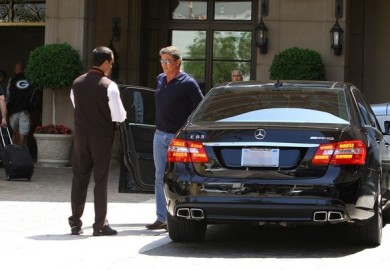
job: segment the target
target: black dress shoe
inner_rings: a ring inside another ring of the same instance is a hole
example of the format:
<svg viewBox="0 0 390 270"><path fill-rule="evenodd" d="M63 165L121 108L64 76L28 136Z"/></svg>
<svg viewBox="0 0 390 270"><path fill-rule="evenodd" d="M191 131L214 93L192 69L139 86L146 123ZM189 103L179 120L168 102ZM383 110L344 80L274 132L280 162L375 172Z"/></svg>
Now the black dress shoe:
<svg viewBox="0 0 390 270"><path fill-rule="evenodd" d="M105 226L101 229L97 230L94 230L93 235L94 236L108 236L117 235L117 230L112 229L112 228L107 225Z"/></svg>
<svg viewBox="0 0 390 270"><path fill-rule="evenodd" d="M72 228L71 226L71 235L78 235L83 234L83 229L81 227L77 226L73 226Z"/></svg>
<svg viewBox="0 0 390 270"><path fill-rule="evenodd" d="M157 230L162 229L167 230L167 224L163 222L156 220L158 221L156 221L152 224L145 225L147 226L145 227L149 230Z"/></svg>

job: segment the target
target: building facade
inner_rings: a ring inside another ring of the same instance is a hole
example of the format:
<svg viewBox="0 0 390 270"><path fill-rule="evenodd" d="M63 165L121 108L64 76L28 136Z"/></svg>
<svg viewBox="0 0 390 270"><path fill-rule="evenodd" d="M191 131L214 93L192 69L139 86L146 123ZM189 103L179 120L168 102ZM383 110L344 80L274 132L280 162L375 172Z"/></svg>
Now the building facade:
<svg viewBox="0 0 390 270"><path fill-rule="evenodd" d="M116 52L116 66L113 75L116 80L128 84L154 87L155 77L161 71L158 53L160 48L173 44L181 48L184 55L184 70L196 78L205 92L216 84L230 79L229 69L238 68L243 69L245 79L270 81L269 68L275 55L288 48L295 47L311 49L320 53L325 65L327 80L346 81L354 83L361 89L371 103L390 102L390 93L385 86L390 84L390 58L388 51L390 40L388 33L390 1L384 0L242 0L225 1L209 0L188 1L166 0L47 0L27 2L43 3L45 7L45 22L30 24L0 21L0 29L2 53L0 69L6 69L10 75L15 59L28 57L29 50L44 43L68 43L79 51L86 67L91 66L90 54L94 47L101 45L111 46ZM69 88L56 94L56 122L73 126L73 111L69 98ZM341 54L337 56L331 46L330 29L335 25L337 19L344 35ZM268 40L266 53L260 51L256 42L257 28L261 19L268 29ZM51 90L44 90L42 123L51 123ZM5 4L13 1L1 0L0 4Z"/></svg>

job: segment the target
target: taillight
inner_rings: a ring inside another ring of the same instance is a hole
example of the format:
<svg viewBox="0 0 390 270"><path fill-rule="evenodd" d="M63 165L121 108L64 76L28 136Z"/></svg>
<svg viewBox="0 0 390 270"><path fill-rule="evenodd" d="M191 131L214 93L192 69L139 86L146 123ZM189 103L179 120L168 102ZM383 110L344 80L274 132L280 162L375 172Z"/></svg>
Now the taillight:
<svg viewBox="0 0 390 270"><path fill-rule="evenodd" d="M323 144L319 146L312 160L312 164L319 165L326 165L330 164L335 165L361 165L365 164L365 160L367 151L366 146L362 141L345 141L331 144Z"/></svg>
<svg viewBox="0 0 390 270"><path fill-rule="evenodd" d="M208 157L204 148L203 144L200 142L183 140L181 139L173 139L168 149L167 158L168 162L182 162L186 163L190 162L197 163L204 163L208 162Z"/></svg>

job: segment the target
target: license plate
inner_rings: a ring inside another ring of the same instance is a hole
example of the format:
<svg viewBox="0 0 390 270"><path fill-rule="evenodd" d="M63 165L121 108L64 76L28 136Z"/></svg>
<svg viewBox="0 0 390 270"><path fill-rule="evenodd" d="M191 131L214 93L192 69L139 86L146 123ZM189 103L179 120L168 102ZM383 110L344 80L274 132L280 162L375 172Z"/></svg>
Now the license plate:
<svg viewBox="0 0 390 270"><path fill-rule="evenodd" d="M256 148L243 148L242 150L241 163L242 166L261 167L278 167L279 165L279 149Z"/></svg>

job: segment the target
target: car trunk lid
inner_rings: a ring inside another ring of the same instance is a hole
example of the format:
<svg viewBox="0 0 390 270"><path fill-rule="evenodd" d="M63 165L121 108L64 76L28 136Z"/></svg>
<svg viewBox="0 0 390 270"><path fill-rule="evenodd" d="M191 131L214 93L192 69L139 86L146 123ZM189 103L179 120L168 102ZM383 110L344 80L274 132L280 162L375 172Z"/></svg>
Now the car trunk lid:
<svg viewBox="0 0 390 270"><path fill-rule="evenodd" d="M241 177L290 178L295 176L319 177L324 174L328 165L313 165L312 160L319 146L325 144L336 143L340 140L342 132L348 125L339 125L329 124L320 126L313 124L307 124L298 128L296 125L270 125L266 125L231 127L210 128L190 125L185 128L184 139L188 141L197 141L202 143L208 158L208 162L193 163L197 173L203 176L222 177ZM243 170L248 173L242 174Z"/></svg>

